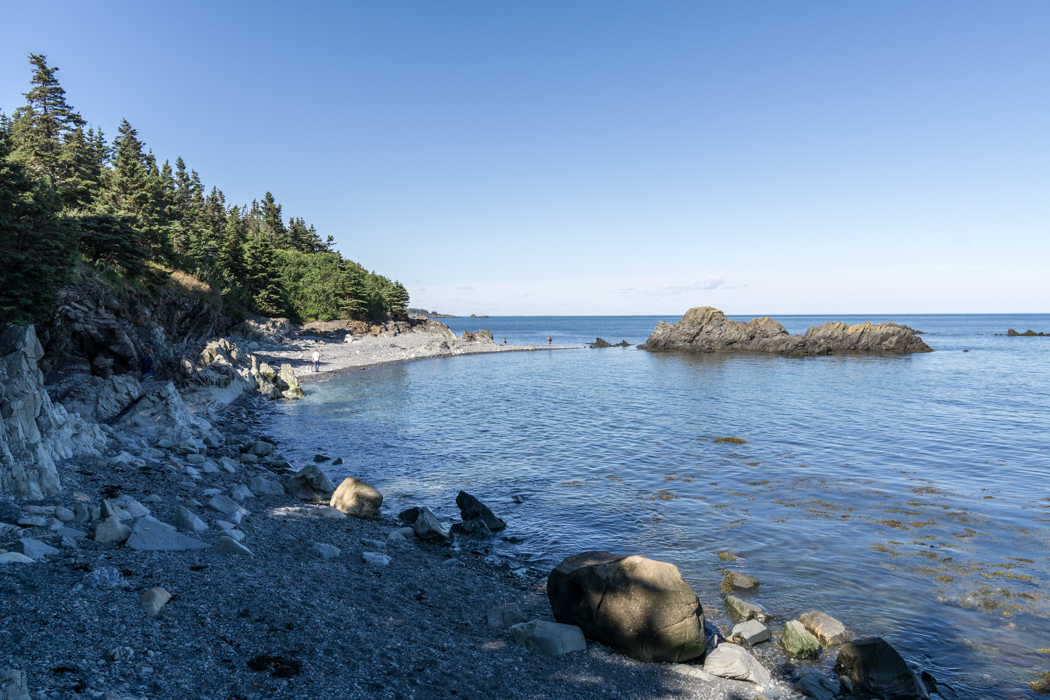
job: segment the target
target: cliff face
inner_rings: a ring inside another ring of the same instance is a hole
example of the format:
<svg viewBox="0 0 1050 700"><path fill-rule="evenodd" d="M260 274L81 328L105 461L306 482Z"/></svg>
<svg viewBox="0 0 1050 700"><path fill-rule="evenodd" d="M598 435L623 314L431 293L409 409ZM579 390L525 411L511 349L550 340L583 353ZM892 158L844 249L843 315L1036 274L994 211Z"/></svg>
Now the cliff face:
<svg viewBox="0 0 1050 700"><path fill-rule="evenodd" d="M901 353L932 352L931 348L908 327L892 323L846 325L840 322L829 322L809 328L804 335L792 335L778 322L768 317L756 318L745 323L727 319L721 311L710 307L693 307L675 325L660 321L648 340L639 348L655 351L682 350L696 352L748 352L796 355L825 355L838 352L875 353Z"/></svg>
<svg viewBox="0 0 1050 700"><path fill-rule="evenodd" d="M0 495L34 500L59 492L60 485L54 461L77 454L84 455L98 454L106 439L97 424L85 422L77 413L69 414L62 405L53 404L44 387L43 377L38 365L44 352L32 326L10 326L0 336Z"/></svg>

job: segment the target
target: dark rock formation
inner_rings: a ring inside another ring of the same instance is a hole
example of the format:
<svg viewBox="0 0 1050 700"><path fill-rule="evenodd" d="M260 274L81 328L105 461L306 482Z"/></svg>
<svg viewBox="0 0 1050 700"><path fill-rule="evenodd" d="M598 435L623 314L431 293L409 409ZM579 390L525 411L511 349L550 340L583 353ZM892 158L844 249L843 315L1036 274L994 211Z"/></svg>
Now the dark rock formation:
<svg viewBox="0 0 1050 700"><path fill-rule="evenodd" d="M594 349L616 347L628 347L631 345L625 340L624 340L617 344L611 344L599 337L598 337L594 343L589 344L589 348Z"/></svg>
<svg viewBox="0 0 1050 700"><path fill-rule="evenodd" d="M1006 336L1011 337L1045 337L1050 335L1044 332L1036 332L1030 329L1021 334L1015 330L1011 328L1007 330Z"/></svg>
<svg viewBox="0 0 1050 700"><path fill-rule="evenodd" d="M929 697L925 686L895 649L881 637L871 637L844 644L841 648L835 666L835 673L850 679L855 694L880 698L884 700L925 700Z"/></svg>
<svg viewBox="0 0 1050 700"><path fill-rule="evenodd" d="M489 530L493 532L501 530L506 527L506 523L501 519L494 515L491 510L476 498L466 492L460 491L456 499L456 503L460 510L462 519L465 523L474 520L481 520Z"/></svg>
<svg viewBox="0 0 1050 700"><path fill-rule="evenodd" d="M775 353L793 355L825 355L833 353L901 353L932 352L931 348L908 327L893 323L847 325L840 322L829 322L809 328L804 335L791 335L779 322L767 317L753 319L745 323L730 320L719 310L709 307L696 307L691 309L674 325L660 321L648 340L639 348L655 351L683 350L697 352L742 352Z"/></svg>
<svg viewBox="0 0 1050 700"><path fill-rule="evenodd" d="M286 492L304 501L330 501L336 488L327 475L314 465L310 465L299 470L290 481L285 484Z"/></svg>
<svg viewBox="0 0 1050 700"><path fill-rule="evenodd" d="M547 589L554 617L558 622L580 626L586 636L641 661L683 662L700 656L705 651L704 614L698 599L675 566L636 555L622 556L593 550L564 559L549 575Z"/></svg>

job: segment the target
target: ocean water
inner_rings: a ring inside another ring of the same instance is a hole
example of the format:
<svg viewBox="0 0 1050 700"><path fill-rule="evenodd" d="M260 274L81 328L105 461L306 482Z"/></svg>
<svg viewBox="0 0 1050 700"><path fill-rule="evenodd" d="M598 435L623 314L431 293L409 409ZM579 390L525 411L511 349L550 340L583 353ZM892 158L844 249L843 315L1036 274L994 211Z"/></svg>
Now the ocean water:
<svg viewBox="0 0 1050 700"><path fill-rule="evenodd" d="M388 511L423 503L450 520L458 515L453 499L461 488L483 499L509 526L485 546L514 567L547 570L567 555L590 549L642 554L678 564L706 607L721 607L720 583L725 570L741 569L763 582L751 598L782 622L816 608L842 620L856 635L888 638L912 665L934 675L943 698L1034 698L1027 684L1050 667L1050 657L1036 651L1050 646L1050 488L1050 338L1000 338L1007 329L1050 331L1050 315L932 315L869 317L777 316L792 333L827 320L889 320L919 328L936 352L909 356L841 356L794 358L761 355L653 353L637 350L661 317L501 317L445 320L456 332L486 328L511 344L581 345L600 336L609 342L630 341L632 348L578 349L431 359L338 374L309 386L306 400L280 403L272 429L287 454L305 463L318 448L346 460L330 474L362 478L384 491ZM826 668L834 664L834 649L812 665Z"/></svg>

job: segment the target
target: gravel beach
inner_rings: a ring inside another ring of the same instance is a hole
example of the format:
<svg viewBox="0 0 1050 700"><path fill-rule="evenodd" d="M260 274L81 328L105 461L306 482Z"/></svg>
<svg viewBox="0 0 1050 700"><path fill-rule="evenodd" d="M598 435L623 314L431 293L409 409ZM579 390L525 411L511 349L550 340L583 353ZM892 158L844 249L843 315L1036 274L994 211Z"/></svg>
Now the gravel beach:
<svg viewBox="0 0 1050 700"><path fill-rule="evenodd" d="M552 657L518 645L502 623L491 627L489 610L515 605L517 620L553 620L543 572L518 570L486 560L485 539L458 548L414 536L388 507L372 518L348 517L324 503L294 496L284 488L298 470L312 465L287 463L265 429L272 403L247 391L227 405L171 396L154 422L121 420L100 427L108 439L101 454L68 458L57 465L62 491L35 501L0 500L0 638L0 699L97 698L129 700L135 698L690 698L710 700L801 698L792 688L796 671L771 642L750 650L777 679L764 685L709 676L698 659L687 664L643 663L589 640L586 650ZM296 336L275 344L253 343L259 360L306 365L314 348L321 348L324 372L441 354L534 350L447 338L446 334L408 333L339 343ZM703 600L709 628L726 635L732 626L719 601ZM157 425L193 430L194 438L158 439ZM164 392L161 382L145 382L143 390Z"/></svg>

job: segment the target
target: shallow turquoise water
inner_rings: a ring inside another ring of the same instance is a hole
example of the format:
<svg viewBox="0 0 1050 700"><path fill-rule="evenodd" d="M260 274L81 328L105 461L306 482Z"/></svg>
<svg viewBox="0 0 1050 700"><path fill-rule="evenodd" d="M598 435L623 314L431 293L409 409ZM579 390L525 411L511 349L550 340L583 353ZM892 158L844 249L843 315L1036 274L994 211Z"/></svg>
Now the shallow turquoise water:
<svg viewBox="0 0 1050 700"><path fill-rule="evenodd" d="M1028 697L1027 682L1050 664L1033 649L1050 647L1050 601L1047 597L1050 522L1050 338L996 338L1008 328L1050 330L1050 316L836 317L834 321L893 320L921 329L937 352L903 357L788 358L753 355L654 354L634 349L572 350L434 359L346 373L312 385L307 400L281 404L274 430L291 456L305 462L318 447L347 461L332 477L357 476L382 489L393 512L420 502L451 518L458 489L474 493L508 521L514 541L496 540L493 555L545 570L568 554L590 549L640 553L677 563L707 606L720 606L720 569L744 569L763 582L754 599L783 621L816 607L837 616L859 635L881 635L941 682L944 697ZM512 344L581 344L596 337L642 343L657 317L448 319L453 330L488 328ZM830 318L794 316L777 318L794 333ZM739 437L745 444L716 443L718 437ZM523 493L529 498L515 505L510 496Z"/></svg>

